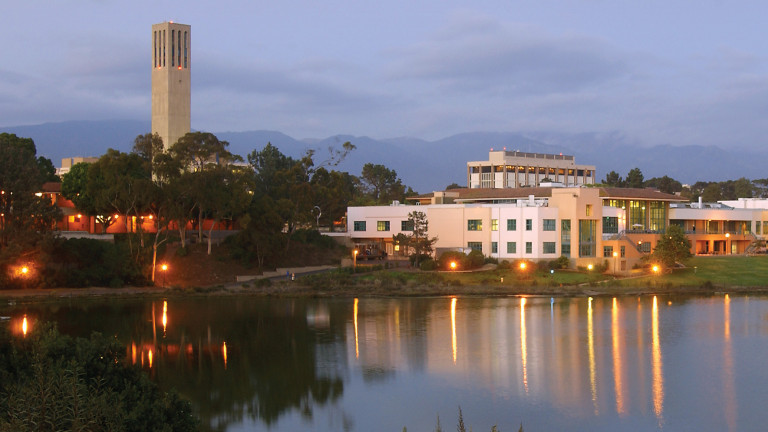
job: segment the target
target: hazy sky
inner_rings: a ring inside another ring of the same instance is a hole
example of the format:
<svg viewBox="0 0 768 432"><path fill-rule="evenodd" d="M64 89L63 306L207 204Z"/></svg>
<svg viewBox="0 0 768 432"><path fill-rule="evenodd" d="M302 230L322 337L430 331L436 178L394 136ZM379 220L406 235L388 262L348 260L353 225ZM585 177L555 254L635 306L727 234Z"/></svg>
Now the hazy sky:
<svg viewBox="0 0 768 432"><path fill-rule="evenodd" d="M375 2L362 0L282 1L234 0L208 1L0 0L0 127L72 120L150 119L151 24L167 20L192 25L192 128L207 131L277 130L297 138L350 134L381 138L408 136L436 139L462 132L499 131L621 132L643 144L708 144L754 148L763 145L768 135L768 2L696 0L546 0L514 1L392 0Z"/></svg>

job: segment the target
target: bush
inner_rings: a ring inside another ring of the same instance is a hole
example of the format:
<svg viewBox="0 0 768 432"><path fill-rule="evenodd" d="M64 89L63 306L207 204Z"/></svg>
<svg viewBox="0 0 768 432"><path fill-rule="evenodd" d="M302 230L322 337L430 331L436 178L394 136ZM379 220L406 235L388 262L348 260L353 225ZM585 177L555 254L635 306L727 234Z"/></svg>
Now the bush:
<svg viewBox="0 0 768 432"><path fill-rule="evenodd" d="M420 270L425 271L432 271L436 269L437 268L437 264L434 260L430 259L429 259L422 261L420 265L419 266Z"/></svg>
<svg viewBox="0 0 768 432"><path fill-rule="evenodd" d="M426 260L432 260L432 259L431 255L423 254L413 254L409 256L409 261L411 265L412 266L416 267L420 267L420 264Z"/></svg>
<svg viewBox="0 0 768 432"><path fill-rule="evenodd" d="M468 264L469 268L473 269L482 267L485 262L485 257L481 251L477 250L473 250L469 253L468 257Z"/></svg>
<svg viewBox="0 0 768 432"><path fill-rule="evenodd" d="M439 268L445 270L451 270L450 263L455 261L456 267L459 270L468 268L467 257L463 252L455 251L449 251L443 253L438 260L439 264Z"/></svg>
<svg viewBox="0 0 768 432"><path fill-rule="evenodd" d="M41 325L24 339L11 336L5 326L0 329L0 364L4 365L0 387L0 430L115 430L136 431L151 430L192 431L198 429L197 421L192 415L191 405L173 393L163 393L138 367L125 365L125 348L114 339L95 333L88 339L79 338L75 339L61 335L51 325Z"/></svg>
<svg viewBox="0 0 768 432"><path fill-rule="evenodd" d="M564 256L560 256L557 260L550 261L549 266L550 269L566 269L570 267L570 260L568 257Z"/></svg>

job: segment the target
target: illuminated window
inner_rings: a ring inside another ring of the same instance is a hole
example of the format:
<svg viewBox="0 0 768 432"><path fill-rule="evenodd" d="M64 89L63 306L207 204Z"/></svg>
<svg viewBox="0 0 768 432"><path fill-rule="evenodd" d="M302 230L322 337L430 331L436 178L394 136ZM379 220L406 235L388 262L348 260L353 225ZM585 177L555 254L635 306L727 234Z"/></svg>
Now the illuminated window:
<svg viewBox="0 0 768 432"><path fill-rule="evenodd" d="M491 230L494 231L498 231L498 219L492 219L491 222Z"/></svg>
<svg viewBox="0 0 768 432"><path fill-rule="evenodd" d="M482 231L482 220L480 219L472 219L467 221L467 230L470 231Z"/></svg>
<svg viewBox="0 0 768 432"><path fill-rule="evenodd" d="M390 222L388 221L377 221L377 231L389 231L390 229Z"/></svg>
<svg viewBox="0 0 768 432"><path fill-rule="evenodd" d="M612 258L613 256L613 246L604 246L604 257L608 258Z"/></svg>
<svg viewBox="0 0 768 432"><path fill-rule="evenodd" d="M587 217L590 217L592 214L592 205L587 203L585 211Z"/></svg>

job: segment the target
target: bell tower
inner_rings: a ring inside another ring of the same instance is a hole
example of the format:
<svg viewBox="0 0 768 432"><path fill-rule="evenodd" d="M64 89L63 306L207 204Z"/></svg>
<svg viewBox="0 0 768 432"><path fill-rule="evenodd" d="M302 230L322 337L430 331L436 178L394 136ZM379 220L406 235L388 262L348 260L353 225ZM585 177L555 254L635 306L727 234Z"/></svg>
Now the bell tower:
<svg viewBox="0 0 768 432"><path fill-rule="evenodd" d="M164 147L167 149L183 136L191 130L191 25L174 23L173 21L152 25L152 67L151 78L152 110L151 125L152 133L158 133L163 140Z"/></svg>

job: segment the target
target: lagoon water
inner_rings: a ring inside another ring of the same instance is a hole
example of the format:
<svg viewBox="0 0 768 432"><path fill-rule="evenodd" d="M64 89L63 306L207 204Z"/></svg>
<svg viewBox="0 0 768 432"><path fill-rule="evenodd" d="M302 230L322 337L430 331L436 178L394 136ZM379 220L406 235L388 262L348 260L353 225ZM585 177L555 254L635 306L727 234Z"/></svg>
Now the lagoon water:
<svg viewBox="0 0 768 432"><path fill-rule="evenodd" d="M63 333L87 337L93 330L116 336L126 347L126 360L143 368L165 389L175 388L192 402L206 430L337 431L434 431L438 416L444 430L455 430L460 406L466 426L484 432L496 424L501 431L517 431L521 423L526 431L712 431L755 431L768 429L768 297L722 295L708 297L664 296L576 298L452 298L270 299L250 297L207 297L156 299L64 299L55 303L0 305L0 315L12 317L0 325L9 325L18 336L45 321L55 321Z"/></svg>

